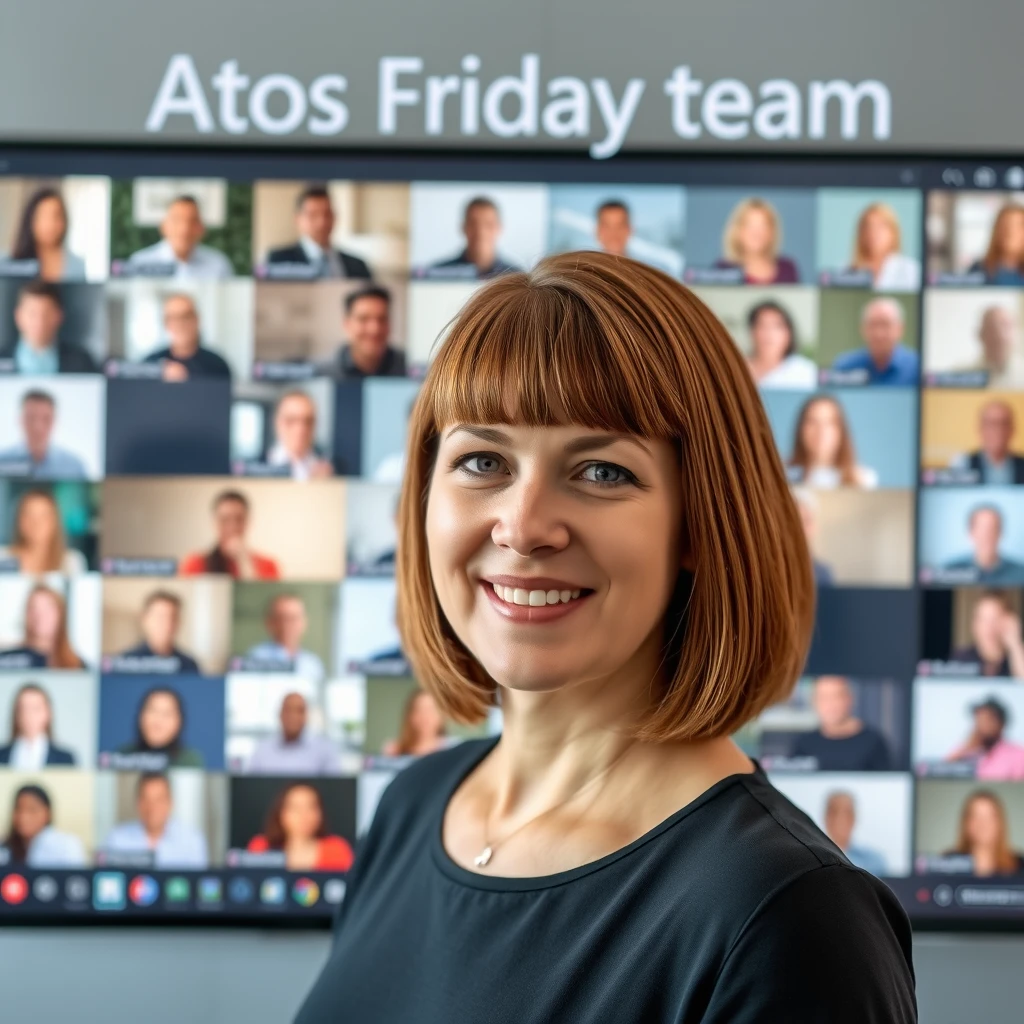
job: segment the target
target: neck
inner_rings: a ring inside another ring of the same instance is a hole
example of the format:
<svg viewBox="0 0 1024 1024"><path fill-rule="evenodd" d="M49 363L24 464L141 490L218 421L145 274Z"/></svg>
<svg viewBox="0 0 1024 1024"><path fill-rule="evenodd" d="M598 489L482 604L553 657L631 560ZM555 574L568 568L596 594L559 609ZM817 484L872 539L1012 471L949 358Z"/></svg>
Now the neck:
<svg viewBox="0 0 1024 1024"><path fill-rule="evenodd" d="M34 339L23 335L22 339L33 352L42 352L51 348L54 343L54 339Z"/></svg>
<svg viewBox="0 0 1024 1024"><path fill-rule="evenodd" d="M978 567L985 569L993 568L1000 560L998 549L993 551L981 553L976 553L975 557L975 561Z"/></svg>
<svg viewBox="0 0 1024 1024"><path fill-rule="evenodd" d="M173 641L165 644L155 644L147 640L146 643L155 655L163 657L171 655L174 649Z"/></svg>
<svg viewBox="0 0 1024 1024"><path fill-rule="evenodd" d="M361 352L354 347L351 348L352 361L359 369L365 373L373 373L378 369L384 356L384 352L379 353L381 354Z"/></svg>
<svg viewBox="0 0 1024 1024"><path fill-rule="evenodd" d="M159 826L143 826L148 839L154 843L158 842L162 837L166 826L166 824Z"/></svg>
<svg viewBox="0 0 1024 1024"><path fill-rule="evenodd" d="M869 353L872 362L879 371L884 371L891 364L895 348L887 353L877 355Z"/></svg>
<svg viewBox="0 0 1024 1024"><path fill-rule="evenodd" d="M989 462L995 465L1000 465L1005 461L1009 453L1007 449L1001 449L994 451L984 451L985 456Z"/></svg>

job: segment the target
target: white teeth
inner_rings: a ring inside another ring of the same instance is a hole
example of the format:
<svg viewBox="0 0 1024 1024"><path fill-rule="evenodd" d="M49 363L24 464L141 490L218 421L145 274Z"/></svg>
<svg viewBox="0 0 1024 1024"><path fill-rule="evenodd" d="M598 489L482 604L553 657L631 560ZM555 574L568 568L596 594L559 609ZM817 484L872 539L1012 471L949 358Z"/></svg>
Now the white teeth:
<svg viewBox="0 0 1024 1024"><path fill-rule="evenodd" d="M580 596L582 590L528 590L521 588L505 587L499 584L492 584L494 591L499 598L507 603L525 606L538 607L560 603L565 603Z"/></svg>

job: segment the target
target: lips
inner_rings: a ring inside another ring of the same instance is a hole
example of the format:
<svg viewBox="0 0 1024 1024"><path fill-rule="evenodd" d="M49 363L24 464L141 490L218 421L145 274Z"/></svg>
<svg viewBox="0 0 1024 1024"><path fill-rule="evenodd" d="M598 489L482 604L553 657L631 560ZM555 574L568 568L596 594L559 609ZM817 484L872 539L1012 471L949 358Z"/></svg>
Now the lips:
<svg viewBox="0 0 1024 1024"><path fill-rule="evenodd" d="M584 587L574 586L572 582L548 577L525 577L496 576L479 582L492 607L506 620L524 623L544 623L560 619L576 610L587 601L594 591Z"/></svg>

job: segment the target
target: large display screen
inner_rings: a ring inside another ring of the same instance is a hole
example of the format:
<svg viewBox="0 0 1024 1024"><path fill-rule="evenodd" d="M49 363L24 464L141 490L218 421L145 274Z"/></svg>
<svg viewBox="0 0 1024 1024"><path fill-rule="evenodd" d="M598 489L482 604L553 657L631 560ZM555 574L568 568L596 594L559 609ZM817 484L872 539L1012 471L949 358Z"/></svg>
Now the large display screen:
<svg viewBox="0 0 1024 1024"><path fill-rule="evenodd" d="M466 299L488 279L556 251L597 247L643 259L688 284L726 324L757 382L806 527L819 587L817 628L805 673L789 700L768 710L735 739L855 863L887 880L917 922L1024 921L1024 170L1002 166L950 173L937 163L623 159L357 156L0 150L0 920L326 920L344 896L345 876L384 787L410 760L472 736L500 732L500 714L475 730L448 723L408 671L394 620L395 505L403 471L406 420L439 335Z"/></svg>

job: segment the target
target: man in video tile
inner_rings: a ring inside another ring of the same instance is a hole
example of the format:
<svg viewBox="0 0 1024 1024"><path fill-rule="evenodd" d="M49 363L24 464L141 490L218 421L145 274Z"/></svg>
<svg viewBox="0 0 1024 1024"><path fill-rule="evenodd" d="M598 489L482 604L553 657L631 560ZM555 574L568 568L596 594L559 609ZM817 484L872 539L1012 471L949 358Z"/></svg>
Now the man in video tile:
<svg viewBox="0 0 1024 1024"><path fill-rule="evenodd" d="M14 344L0 354L0 359L13 360L16 373L30 375L43 375L59 373L96 373L96 364L86 349L58 340L58 334L64 319L63 304L59 288L52 283L37 280L25 284L20 290L14 313L18 336Z"/></svg>
<svg viewBox="0 0 1024 1024"><path fill-rule="evenodd" d="M462 252L454 258L434 264L432 269L439 271L466 269L479 279L492 277L504 272L515 271L521 269L501 259L497 248L502 229L501 216L497 205L490 197L478 196L467 202L463 217L462 232L467 243Z"/></svg>
<svg viewBox="0 0 1024 1024"><path fill-rule="evenodd" d="M201 241L205 234L205 228L197 199L188 195L182 195L171 200L160 226L162 240L131 255L127 264L128 273L132 274L190 279L219 280L231 278L235 273L227 256L215 249L202 245Z"/></svg>
<svg viewBox="0 0 1024 1024"><path fill-rule="evenodd" d="M968 530L974 553L947 562L944 568L954 570L975 570L977 582L996 584L1024 584L1024 565L1002 555L999 548L1003 530L1003 515L999 508L992 505L978 505L972 509L968 517Z"/></svg>
<svg viewBox="0 0 1024 1024"><path fill-rule="evenodd" d="M358 379L371 376L397 377L406 376L406 365L404 353L388 344L391 330L390 314L391 296L386 289L375 286L366 286L345 297L343 326L346 342L331 360L320 367L320 374L339 380Z"/></svg>
<svg viewBox="0 0 1024 1024"><path fill-rule="evenodd" d="M1003 306L992 305L985 308L981 316L977 334L981 351L973 362L958 369L957 373L971 373L982 371L988 374L988 386L993 389L1024 390L1024 353L1021 346L1017 322L1011 312Z"/></svg>
<svg viewBox="0 0 1024 1024"><path fill-rule="evenodd" d="M268 639L261 642L250 648L246 656L247 660L281 668L316 682L322 681L325 674L323 662L315 652L302 648L302 641L308 629L308 617L304 600L298 593L278 593L270 601L265 612L264 625Z"/></svg>
<svg viewBox="0 0 1024 1024"><path fill-rule="evenodd" d="M279 733L262 741L256 748L246 768L250 774L284 775L319 775L338 774L340 770L338 752L333 743L325 736L315 733L308 728L308 711L306 699L298 692L290 692L283 698L279 714L281 728Z"/></svg>
<svg viewBox="0 0 1024 1024"><path fill-rule="evenodd" d="M317 409L313 398L305 392L296 390L287 392L278 401L274 417L274 429L275 443L268 452L267 460L270 465L283 467L288 466L291 479L300 480L323 479L333 475L333 466L317 452L314 441L316 430Z"/></svg>
<svg viewBox="0 0 1024 1024"><path fill-rule="evenodd" d="M0 452L0 464L28 464L28 478L43 480L83 480L86 476L85 468L77 456L51 443L51 439L56 417L56 400L49 392L39 389L32 389L25 392L21 399L21 424L23 440L15 445Z"/></svg>
<svg viewBox="0 0 1024 1024"><path fill-rule="evenodd" d="M211 549L186 556L179 565L179 574L186 576L205 574L227 574L237 579L277 580L280 576L280 570L275 560L251 550L246 537L249 525L251 512L249 500L240 491L226 490L215 496L212 509L216 542Z"/></svg>
<svg viewBox="0 0 1024 1024"><path fill-rule="evenodd" d="M878 730L864 723L855 713L855 699L849 683L845 678L837 676L821 676L814 682L812 702L820 724L815 731L800 734L794 744L793 757L815 757L819 771L885 771L890 769L891 759L886 740Z"/></svg>
<svg viewBox="0 0 1024 1024"><path fill-rule="evenodd" d="M945 757L947 762L973 762L975 778L988 781L1024 781L1024 747L1005 738L1005 733L1009 720L1009 712L1005 705L994 697L989 697L970 708L973 718L973 728L967 740Z"/></svg>
<svg viewBox="0 0 1024 1024"><path fill-rule="evenodd" d="M163 363L162 378L167 381L182 381L204 377L231 377L230 368L220 355L202 345L199 315L192 297L183 293L167 295L163 302L163 321L169 344L145 357L144 363Z"/></svg>
<svg viewBox="0 0 1024 1024"><path fill-rule="evenodd" d="M176 594L165 590L158 590L149 594L144 601L140 622L143 638L140 643L122 653L123 658L154 660L158 659L165 664L170 673L201 674L196 659L176 647L175 642L180 625L182 602ZM148 666L141 671L151 671L152 667Z"/></svg>
<svg viewBox="0 0 1024 1024"><path fill-rule="evenodd" d="M992 400L985 403L980 410L979 422L980 448L966 455L957 456L953 461L953 468L972 470L978 483L986 485L1024 485L1024 457L1011 452L1011 442L1015 432L1015 416L1012 407L1004 401Z"/></svg>
<svg viewBox="0 0 1024 1024"><path fill-rule="evenodd" d="M337 222L328 190L322 186L310 186L303 190L298 199L295 218L299 236L298 243L270 251L266 260L269 265L308 265L312 272L311 276L326 278L370 279L372 275L366 263L360 258L332 247L331 237Z"/></svg>
<svg viewBox="0 0 1024 1024"><path fill-rule="evenodd" d="M596 239L601 249L614 255L627 256L627 251L632 232L630 211L626 203L620 200L608 200L599 206L596 215Z"/></svg>
<svg viewBox="0 0 1024 1024"><path fill-rule="evenodd" d="M869 302L863 309L860 327L865 347L841 355L833 362L833 368L838 371L864 370L867 374L867 382L872 385L903 386L916 386L919 378L919 358L917 353L902 343L905 326L903 307L892 298L878 298Z"/></svg>

